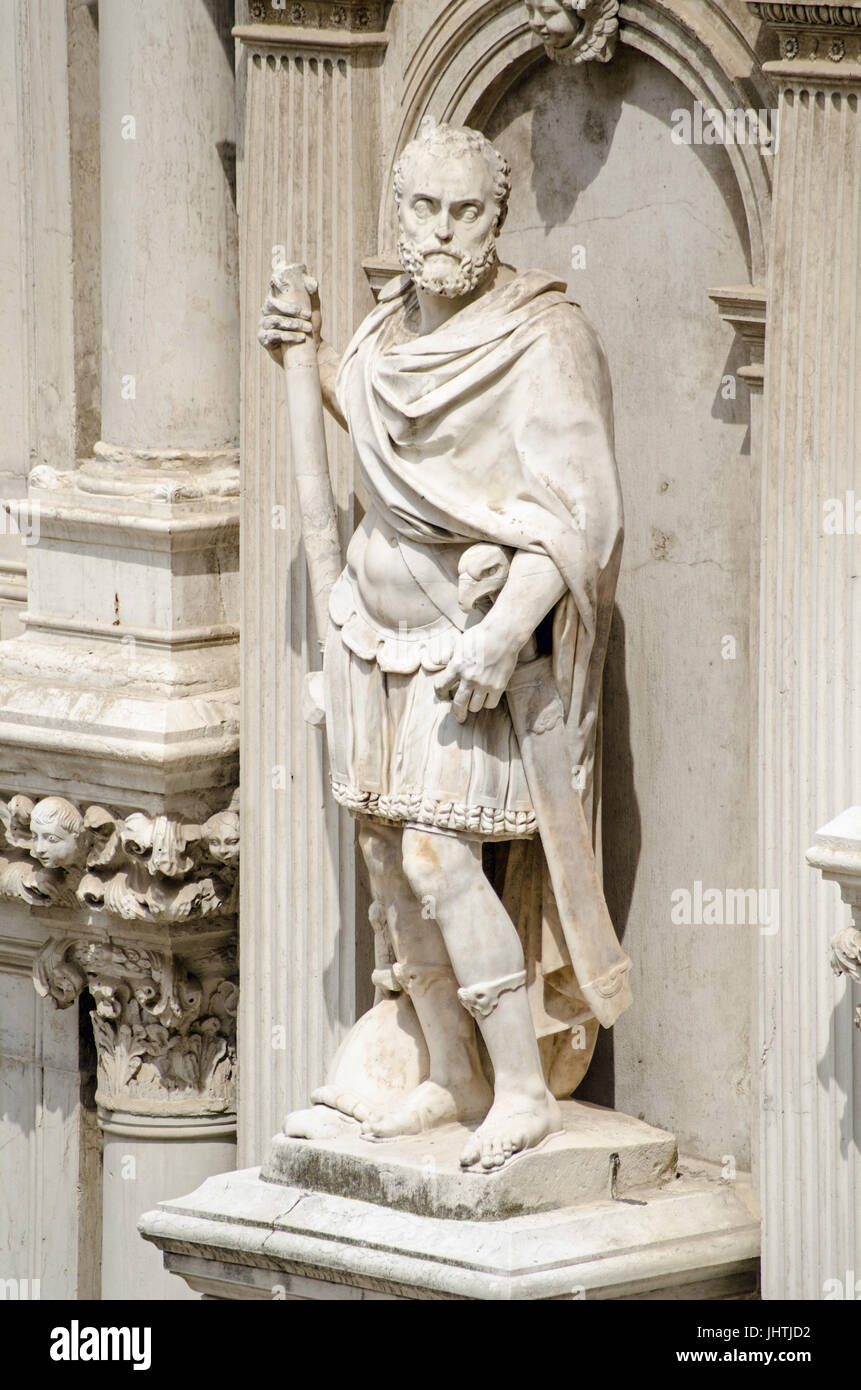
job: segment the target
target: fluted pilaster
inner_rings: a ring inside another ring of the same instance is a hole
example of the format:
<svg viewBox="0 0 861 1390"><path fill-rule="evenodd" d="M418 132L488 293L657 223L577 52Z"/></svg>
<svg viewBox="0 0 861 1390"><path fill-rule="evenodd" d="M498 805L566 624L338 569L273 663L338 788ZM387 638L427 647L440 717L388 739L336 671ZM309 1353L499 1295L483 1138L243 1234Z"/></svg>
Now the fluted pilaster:
<svg viewBox="0 0 861 1390"><path fill-rule="evenodd" d="M855 1049L851 998L828 968L827 944L834 932L835 894L804 862L816 829L856 797L861 775L861 607L857 579L860 544L847 504L858 485L861 436L858 346L861 334L861 3L837 5L755 4L753 9L779 29L782 59L766 66L779 82L780 104L765 376L765 440L763 490L761 693L761 882L780 891L780 931L762 940L762 1175L764 1295L771 1298L822 1299L830 1281L861 1265L856 1214L859 1175L856 1156L861 1117L853 1108Z"/></svg>
<svg viewBox="0 0 861 1390"><path fill-rule="evenodd" d="M304 261L320 281L325 338L340 350L372 302L361 261L373 249L379 186L377 127L384 37L382 5L312 5L276 12L270 6L251 6L266 19L291 19L293 24L261 23L238 28L245 50L246 118L241 204L244 371L243 385L242 642L242 771L244 833L253 850L244 860L241 896L243 922L240 1126L242 1163L259 1163L287 1108L306 1102L356 1011L356 900L353 825L329 797L323 737L301 719L304 672L319 666L318 634L313 632L301 531L291 474L282 374L258 346L255 329L275 260ZM341 430L327 424L332 480L345 541L353 523L353 468L350 444Z"/></svg>

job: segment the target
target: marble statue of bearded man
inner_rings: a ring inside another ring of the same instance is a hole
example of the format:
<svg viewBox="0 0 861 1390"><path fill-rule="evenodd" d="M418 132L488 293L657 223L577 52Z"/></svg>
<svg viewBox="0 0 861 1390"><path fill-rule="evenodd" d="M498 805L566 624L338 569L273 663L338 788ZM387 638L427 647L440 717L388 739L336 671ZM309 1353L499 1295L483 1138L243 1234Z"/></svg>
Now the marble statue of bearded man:
<svg viewBox="0 0 861 1390"><path fill-rule="evenodd" d="M613 448L611 389L603 351L592 327L555 277L499 263L496 240L506 214L511 178L506 160L479 132L427 123L399 159L395 175L403 275L388 285L340 359L322 340L319 305L281 279L265 303L259 338L272 353L314 334L325 404L351 435L369 503L331 596L324 662L325 718L333 794L356 817L377 909L392 940L394 981L410 996L430 1059L425 1079L387 1105L351 1109L369 1140L392 1138L454 1121L473 1123L460 1163L492 1171L561 1127L557 1097L568 1095L586 1070L599 1023L609 1026L630 1000L627 961L607 915L593 849L596 752L601 679L622 540L621 502Z"/></svg>

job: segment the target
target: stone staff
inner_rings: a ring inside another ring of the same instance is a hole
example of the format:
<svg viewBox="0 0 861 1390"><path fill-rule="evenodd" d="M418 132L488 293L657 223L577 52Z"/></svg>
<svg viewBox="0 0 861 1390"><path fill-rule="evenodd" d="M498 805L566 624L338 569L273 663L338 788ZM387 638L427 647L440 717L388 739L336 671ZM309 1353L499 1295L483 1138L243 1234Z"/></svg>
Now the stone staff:
<svg viewBox="0 0 861 1390"><path fill-rule="evenodd" d="M328 622L328 604L330 592L343 567L343 561L337 527L337 515L332 491L324 424L322 396L316 350L312 335L303 335L302 340L282 346L292 471L301 518L302 534L308 570L313 613L320 647L324 645ZM272 278L272 288L277 294L288 293L310 316L319 305L317 281L308 275L304 265L293 264L278 266Z"/></svg>

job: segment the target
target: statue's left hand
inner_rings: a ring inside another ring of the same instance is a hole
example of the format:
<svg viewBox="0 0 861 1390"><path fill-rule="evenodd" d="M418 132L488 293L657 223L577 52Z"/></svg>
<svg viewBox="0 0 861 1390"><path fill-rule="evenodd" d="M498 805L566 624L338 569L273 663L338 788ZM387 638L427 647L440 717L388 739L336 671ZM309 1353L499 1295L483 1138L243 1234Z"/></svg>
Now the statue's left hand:
<svg viewBox="0 0 861 1390"><path fill-rule="evenodd" d="M512 645L511 637L486 620L456 636L452 659L435 679L434 684L439 697L452 699L453 711L458 722L465 723L468 713L498 706L516 666L521 644Z"/></svg>

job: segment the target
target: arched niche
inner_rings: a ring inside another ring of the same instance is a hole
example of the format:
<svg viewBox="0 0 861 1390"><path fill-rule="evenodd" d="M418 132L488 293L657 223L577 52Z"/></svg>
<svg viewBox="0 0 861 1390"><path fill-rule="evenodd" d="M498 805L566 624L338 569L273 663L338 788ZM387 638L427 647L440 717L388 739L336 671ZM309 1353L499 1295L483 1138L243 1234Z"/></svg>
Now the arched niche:
<svg viewBox="0 0 861 1390"><path fill-rule="evenodd" d="M399 101L399 129L389 154L388 175L402 148L415 135L424 116L485 129L493 111L506 92L536 65L550 65L542 47L528 27L523 0L451 0L428 28L405 67ZM672 72L695 100L719 109L768 109L775 105L773 88L760 69L759 27L740 0L630 0L620 6L619 46L639 50ZM761 283L765 276L773 158L757 145L729 146L727 152L747 215L753 283ZM378 242L381 256L391 251L395 211L390 176L384 179Z"/></svg>
<svg viewBox="0 0 861 1390"><path fill-rule="evenodd" d="M757 33L739 4L629 2L621 7L621 41L611 63L565 68L550 63L528 29L521 0L453 0L428 30L405 69L400 127L391 163L425 116L481 127L511 159L515 184L500 251L513 264L541 266L565 280L604 338L616 392L617 449L626 511L626 543L604 693L604 851L607 898L635 965L636 1004L602 1043L585 1094L673 1130L685 1148L713 1160L731 1153L740 1169L750 1158L750 1047L757 927L673 922L678 892L688 892L697 917L696 891L756 888L756 636L759 466L748 388L736 373L748 362L742 345L707 297L713 287L757 283L764 279L772 155L755 146L675 146L670 137L673 111L696 102L721 108L773 105L753 52ZM389 256L395 210L387 191L381 207L381 251ZM585 270L571 260L576 245L586 250Z"/></svg>

